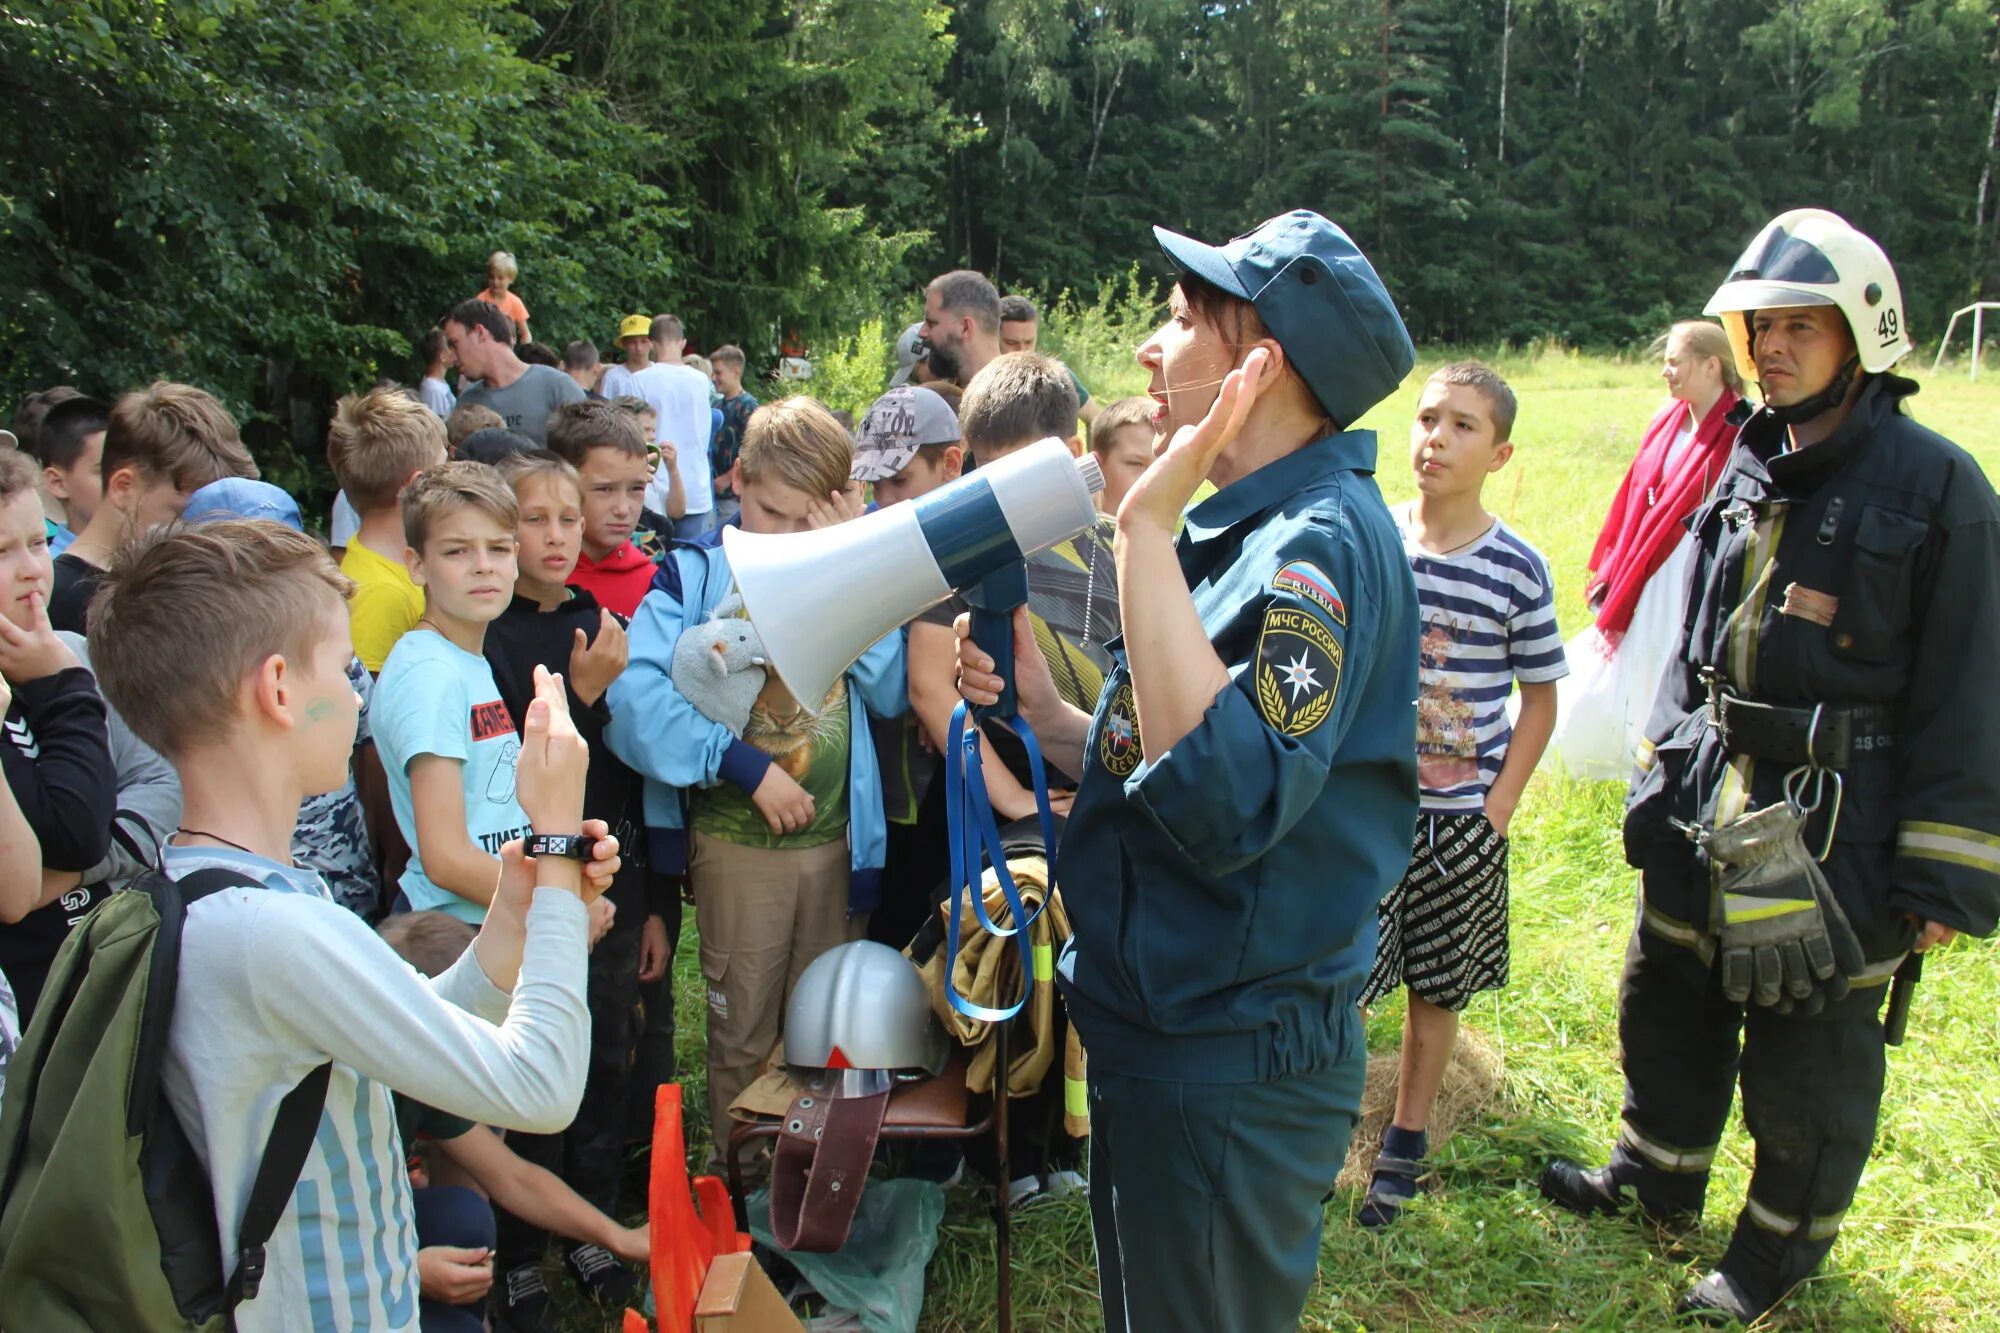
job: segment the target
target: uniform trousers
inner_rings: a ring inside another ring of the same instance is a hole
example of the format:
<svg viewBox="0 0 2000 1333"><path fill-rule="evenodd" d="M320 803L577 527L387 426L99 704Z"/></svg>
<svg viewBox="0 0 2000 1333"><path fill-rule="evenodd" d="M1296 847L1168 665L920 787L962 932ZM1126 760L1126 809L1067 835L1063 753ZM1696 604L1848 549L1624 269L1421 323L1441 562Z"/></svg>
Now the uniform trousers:
<svg viewBox="0 0 2000 1333"><path fill-rule="evenodd" d="M1343 1165L1365 1077L1365 1057L1322 1070L1268 1082L1227 1084L1151 1080L1092 1070L1089 1079L1091 1138L1090 1200L1105 1328L1111 1333L1295 1333L1317 1269L1324 1200Z"/></svg>
<svg viewBox="0 0 2000 1333"><path fill-rule="evenodd" d="M1745 1123L1755 1143L1755 1162L1747 1197L1721 1268L1773 1300L1812 1273L1830 1249L1871 1151L1885 1076L1885 1044L1880 1012L1886 986L1859 987L1815 1016L1781 1015L1771 1008L1733 1003L1721 995L1719 974L1699 953L1640 926L1629 944L1620 989L1620 1029L1626 1088L1620 1135L1610 1163L1617 1184L1635 1186L1641 1204L1656 1215L1698 1213L1736 1087L1741 1084Z"/></svg>

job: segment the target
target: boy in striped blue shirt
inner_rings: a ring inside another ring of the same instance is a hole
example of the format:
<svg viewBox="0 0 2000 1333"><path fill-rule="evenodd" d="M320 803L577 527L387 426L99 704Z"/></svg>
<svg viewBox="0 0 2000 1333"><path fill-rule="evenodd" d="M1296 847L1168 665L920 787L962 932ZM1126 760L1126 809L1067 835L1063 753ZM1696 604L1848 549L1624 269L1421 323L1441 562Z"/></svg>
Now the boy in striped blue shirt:
<svg viewBox="0 0 2000 1333"><path fill-rule="evenodd" d="M1516 397L1498 373L1474 361L1440 368L1426 384L1411 431L1411 457L1420 496L1397 513L1415 576L1422 618L1417 740L1422 806L1409 870L1381 904L1378 956L1361 1001L1365 1007L1403 983L1409 988L1396 1106L1358 1219L1365 1227L1387 1226L1415 1194L1423 1169L1428 1123L1456 1039L1460 1012L1476 993L1505 986L1508 977L1507 831L1513 811L1552 734L1557 712L1556 681L1568 672L1553 605L1551 577L1544 557L1482 506L1482 485L1511 458ZM1510 726L1506 702L1518 682L1521 698L1518 721Z"/></svg>
<svg viewBox="0 0 2000 1333"><path fill-rule="evenodd" d="M313 1146L269 1244L260 1293L233 1312L238 1333L417 1333L420 1282L413 1209L390 1089L452 1114L506 1128L549 1133L569 1124L583 1091L590 1033L585 987L588 906L618 869L615 840L581 814L588 749L571 723L562 680L539 670L516 773L519 801L536 835L584 836L595 861L579 866L574 845L526 861L519 841L500 850L493 901L470 949L435 981L420 976L290 854L302 798L335 789L348 774L359 702L345 670L353 654L346 603L352 588L316 541L276 522L254 520L162 529L117 557L96 599L91 647L103 690L135 732L174 764L184 793L183 816L162 857L170 877L225 866L258 886L219 890L188 907L162 1085L209 1177L225 1267L236 1267L238 1226L281 1099L316 1065L333 1063Z"/></svg>

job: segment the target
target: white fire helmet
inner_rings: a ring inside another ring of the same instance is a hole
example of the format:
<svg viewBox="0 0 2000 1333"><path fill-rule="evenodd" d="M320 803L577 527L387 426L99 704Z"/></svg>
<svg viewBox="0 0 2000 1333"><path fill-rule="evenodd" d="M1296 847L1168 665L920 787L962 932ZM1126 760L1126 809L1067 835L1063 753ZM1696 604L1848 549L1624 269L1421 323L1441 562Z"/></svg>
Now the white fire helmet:
<svg viewBox="0 0 2000 1333"><path fill-rule="evenodd" d="M1868 373L1885 372L1912 349L1899 282L1890 261L1876 242L1833 212L1821 209L1798 209L1784 213L1767 224L1732 267L1729 276L1706 305L1704 313L1720 317L1732 346L1738 370L1748 382L1758 378L1751 346L1751 311L1826 304L1840 308L1852 333L1861 370Z"/></svg>

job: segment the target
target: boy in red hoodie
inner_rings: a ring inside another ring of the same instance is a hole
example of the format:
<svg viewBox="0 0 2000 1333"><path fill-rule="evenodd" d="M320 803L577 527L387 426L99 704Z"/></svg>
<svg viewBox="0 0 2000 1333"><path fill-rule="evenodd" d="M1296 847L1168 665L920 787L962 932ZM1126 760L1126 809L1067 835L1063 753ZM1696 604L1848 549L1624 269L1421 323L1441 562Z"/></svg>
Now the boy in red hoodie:
<svg viewBox="0 0 2000 1333"><path fill-rule="evenodd" d="M586 401L564 404L549 420L548 447L575 468L582 482L582 552L568 582L591 593L599 605L627 619L635 612L653 579L654 560L632 541L642 515L645 490L655 471L639 428L632 416L608 401Z"/></svg>
<svg viewBox="0 0 2000 1333"><path fill-rule="evenodd" d="M566 583L594 598L597 605L629 621L651 586L658 556L635 542L652 540L642 524L644 495L656 469L646 445L651 433L619 401L589 400L565 405L552 414L547 433L548 447L576 470L581 487L581 551ZM655 1087L673 1079L675 1031L670 960L679 942L683 886L680 879L649 868L646 881L647 917L642 976L637 985L642 1017L628 1074L627 1133L635 1141L650 1142ZM664 957L660 956L660 928L664 928Z"/></svg>

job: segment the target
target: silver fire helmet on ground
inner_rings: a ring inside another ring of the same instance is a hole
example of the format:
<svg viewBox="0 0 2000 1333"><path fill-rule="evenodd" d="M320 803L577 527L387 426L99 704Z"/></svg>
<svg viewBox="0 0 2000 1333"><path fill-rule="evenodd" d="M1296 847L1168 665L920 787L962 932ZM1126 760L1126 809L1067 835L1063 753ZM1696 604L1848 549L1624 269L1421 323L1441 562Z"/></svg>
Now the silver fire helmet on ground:
<svg viewBox="0 0 2000 1333"><path fill-rule="evenodd" d="M894 949L880 943L858 941L836 947L810 964L795 987L789 1003L784 1036L785 1056L789 1065L813 1069L941 1073L950 1055L950 1041L931 1009L925 985L914 964Z"/></svg>

